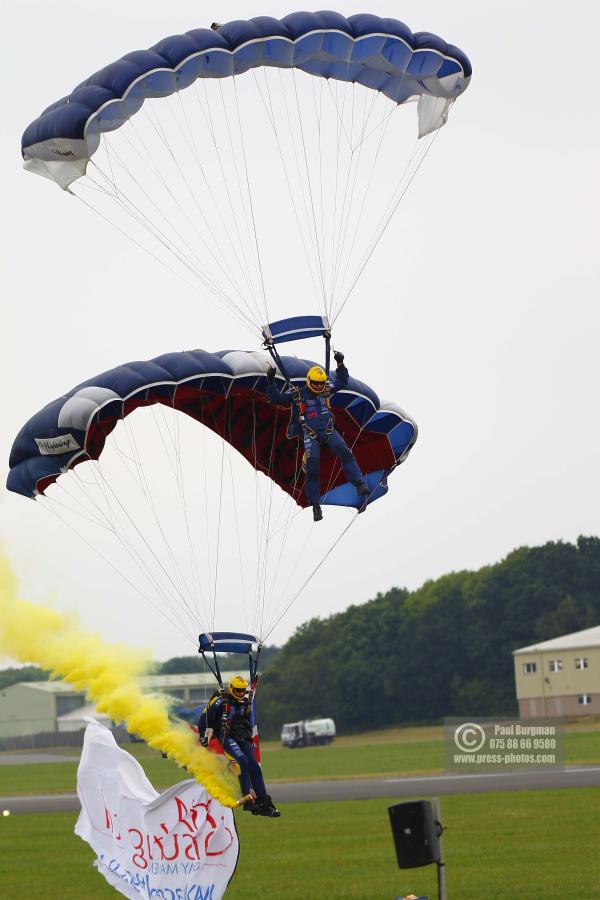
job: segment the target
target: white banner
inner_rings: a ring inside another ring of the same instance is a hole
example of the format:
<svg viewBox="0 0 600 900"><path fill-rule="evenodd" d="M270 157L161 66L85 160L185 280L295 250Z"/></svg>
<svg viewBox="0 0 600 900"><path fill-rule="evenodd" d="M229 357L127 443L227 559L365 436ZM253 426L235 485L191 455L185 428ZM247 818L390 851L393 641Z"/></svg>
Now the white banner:
<svg viewBox="0 0 600 900"><path fill-rule="evenodd" d="M74 832L90 844L97 855L96 865L109 883L125 896L137 900L141 897L165 900L219 900L224 894L235 869L239 853L239 842L232 810L221 805L195 780L183 781L159 795L152 786L137 760L117 745L110 731L94 720L88 720L78 775L78 793L82 808Z"/></svg>

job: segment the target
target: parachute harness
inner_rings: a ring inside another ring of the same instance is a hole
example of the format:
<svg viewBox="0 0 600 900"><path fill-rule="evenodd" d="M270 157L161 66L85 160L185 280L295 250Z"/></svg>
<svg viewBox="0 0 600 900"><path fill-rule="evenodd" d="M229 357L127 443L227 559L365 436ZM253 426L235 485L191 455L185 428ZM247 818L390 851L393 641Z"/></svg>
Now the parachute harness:
<svg viewBox="0 0 600 900"><path fill-rule="evenodd" d="M306 408L301 396L298 386L292 383L282 359L276 347L277 342L294 340L319 334L325 339L325 359L324 370L328 377L331 358L331 331L326 317L294 317L294 318L263 326L262 332L265 339L262 346L267 350L283 377L290 392L299 425L304 447L304 455L301 469L306 472L306 463L310 455L311 441L316 437L316 433L307 423L305 414ZM327 408L330 409L330 386L328 380L323 393ZM321 326L312 324L310 328L310 334L306 330L306 322L307 318L319 322ZM333 433L333 418L325 430L327 434ZM282 332L282 328L289 329Z"/></svg>
<svg viewBox="0 0 600 900"><path fill-rule="evenodd" d="M224 685L218 660L217 652L246 652L248 657L249 677L249 688L247 695L249 715L253 705L258 683L258 666L262 645L255 636L251 635L229 632L216 632L212 634L204 633L200 635L198 651L217 681L219 689L219 694L222 700L221 729L222 743L229 732L231 725L231 715L232 711L229 691ZM212 655L212 663L207 657L208 652ZM257 650L252 651L255 645Z"/></svg>

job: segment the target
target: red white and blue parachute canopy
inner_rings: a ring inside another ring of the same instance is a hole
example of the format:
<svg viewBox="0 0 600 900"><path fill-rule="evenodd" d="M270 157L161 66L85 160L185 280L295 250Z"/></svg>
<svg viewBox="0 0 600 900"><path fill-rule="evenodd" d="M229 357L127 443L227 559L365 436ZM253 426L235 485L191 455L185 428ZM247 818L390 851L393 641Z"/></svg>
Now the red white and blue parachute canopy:
<svg viewBox="0 0 600 900"><path fill-rule="evenodd" d="M250 465L270 478L300 506L306 506L301 442L287 437L290 409L272 405L266 394L266 374L271 361L266 353L231 350L214 353L198 350L165 354L154 359L124 364L84 382L44 407L25 424L13 443L7 489L32 498L42 493L64 473L83 462L101 457L107 438L119 423L140 408L160 403L186 415L213 431L240 453ZM417 424L395 404L382 402L369 386L351 377L348 386L331 397L337 427L351 447L371 489L370 502L387 493L387 476L406 458L417 438ZM352 485L347 482L336 457L324 451L321 463L321 503L359 508L363 502ZM312 361L291 357L281 357L291 383L303 384Z"/></svg>

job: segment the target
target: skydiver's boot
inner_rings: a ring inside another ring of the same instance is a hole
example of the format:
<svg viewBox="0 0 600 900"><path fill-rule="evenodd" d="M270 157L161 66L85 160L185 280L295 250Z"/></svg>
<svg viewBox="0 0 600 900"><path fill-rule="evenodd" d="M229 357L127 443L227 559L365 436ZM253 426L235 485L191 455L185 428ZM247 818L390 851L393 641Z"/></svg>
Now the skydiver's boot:
<svg viewBox="0 0 600 900"><path fill-rule="evenodd" d="M313 504L313 518L314 522L322 521L323 515L322 510L320 504Z"/></svg>
<svg viewBox="0 0 600 900"><path fill-rule="evenodd" d="M280 817L281 813L274 805L270 796L268 794L257 797L257 803L259 807L257 814L263 816L275 818Z"/></svg>
<svg viewBox="0 0 600 900"><path fill-rule="evenodd" d="M242 807L244 811L250 812L256 815L259 814L260 807L255 796L251 793L246 795L242 800L244 800Z"/></svg>
<svg viewBox="0 0 600 900"><path fill-rule="evenodd" d="M364 497L369 496L370 490L366 483L362 480L354 482L358 495Z"/></svg>

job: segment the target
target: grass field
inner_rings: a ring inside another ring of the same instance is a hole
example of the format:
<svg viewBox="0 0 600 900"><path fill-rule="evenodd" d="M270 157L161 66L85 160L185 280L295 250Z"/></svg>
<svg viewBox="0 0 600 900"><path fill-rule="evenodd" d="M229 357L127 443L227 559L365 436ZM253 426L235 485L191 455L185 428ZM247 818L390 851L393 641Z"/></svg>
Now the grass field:
<svg viewBox="0 0 600 900"><path fill-rule="evenodd" d="M600 788L536 792L494 793L445 797L442 801L449 896L454 900L497 900L572 897L581 900L596 900L600 895L600 861L597 844L597 808L600 801ZM398 871L387 816L387 806L402 798L395 799L288 805L279 820L265 820L237 813L241 847L239 867L226 896L232 900L254 900L258 897L292 900L367 898L388 900L412 891L435 897L435 867ZM12 816L0 819L0 845L2 849L0 888L1 897L55 898L74 900L114 897L114 893L92 866L92 850L72 834L76 816L69 813Z"/></svg>
<svg viewBox="0 0 600 900"><path fill-rule="evenodd" d="M341 738L329 747L317 747L290 751L273 742L263 744L263 769L269 782L385 775L390 776L428 774L443 771L444 764L441 726L424 728L394 729ZM0 766L0 795L66 792L75 790L77 762ZM567 725L566 742L566 763L600 763L600 721ZM130 744L125 748L140 760L151 782L159 789L181 780L183 776L179 768L142 744ZM65 753L77 755L77 748L68 748Z"/></svg>

